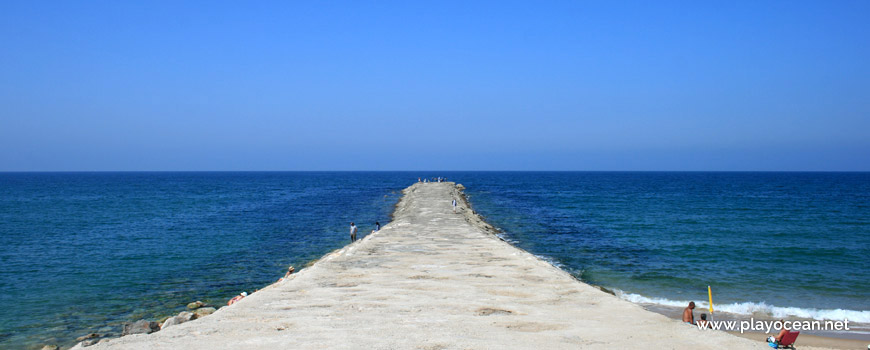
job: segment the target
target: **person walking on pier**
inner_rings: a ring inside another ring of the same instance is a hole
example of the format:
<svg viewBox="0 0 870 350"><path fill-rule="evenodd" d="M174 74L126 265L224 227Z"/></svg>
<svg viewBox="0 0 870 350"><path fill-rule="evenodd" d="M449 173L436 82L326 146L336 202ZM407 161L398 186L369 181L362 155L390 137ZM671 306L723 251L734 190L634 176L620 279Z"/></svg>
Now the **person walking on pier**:
<svg viewBox="0 0 870 350"><path fill-rule="evenodd" d="M350 235L351 241L352 243L356 241L356 237L358 230L357 226L352 222L351 221L350 228Z"/></svg>

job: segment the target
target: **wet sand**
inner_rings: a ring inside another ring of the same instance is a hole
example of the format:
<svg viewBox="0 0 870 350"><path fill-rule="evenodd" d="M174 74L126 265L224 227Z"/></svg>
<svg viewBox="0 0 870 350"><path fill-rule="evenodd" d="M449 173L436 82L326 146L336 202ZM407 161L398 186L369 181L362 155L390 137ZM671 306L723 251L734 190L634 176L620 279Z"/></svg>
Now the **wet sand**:
<svg viewBox="0 0 870 350"><path fill-rule="evenodd" d="M822 347L838 349L857 349L862 350L868 348L870 342L864 340L846 339L820 336L801 333L798 337L795 346L798 349L802 349L810 347ZM765 340L768 335L761 333L753 333L747 332L742 334L739 332L727 332L733 335L756 341L767 346Z"/></svg>
<svg viewBox="0 0 870 350"><path fill-rule="evenodd" d="M797 347L810 346L818 346L842 349L866 349L870 343L870 336L867 332L866 324L851 323L851 331L802 331L797 342ZM674 319L679 319L682 312L682 308L650 304L639 304L649 311L658 313ZM778 318L762 315L753 315L749 316L722 312L716 312L716 320L734 320L741 321L749 319L767 321L777 321ZM747 331L743 334L736 332L728 332L748 339L760 341L764 340L768 334ZM701 313L707 313L705 309L701 308L695 310L695 317L698 318ZM786 318L792 321L798 320L813 321L810 319Z"/></svg>
<svg viewBox="0 0 870 350"><path fill-rule="evenodd" d="M131 335L88 347L92 349L497 349L602 349L625 348L712 349L765 349L767 344L719 332L706 332L653 312L578 281L569 274L497 238L490 227L473 213L452 183L418 183L406 189L394 213L394 220L380 231L330 254L286 280L266 287L233 305L221 308L211 316L174 326L149 335ZM459 212L454 214L450 203L455 197L459 203Z"/></svg>

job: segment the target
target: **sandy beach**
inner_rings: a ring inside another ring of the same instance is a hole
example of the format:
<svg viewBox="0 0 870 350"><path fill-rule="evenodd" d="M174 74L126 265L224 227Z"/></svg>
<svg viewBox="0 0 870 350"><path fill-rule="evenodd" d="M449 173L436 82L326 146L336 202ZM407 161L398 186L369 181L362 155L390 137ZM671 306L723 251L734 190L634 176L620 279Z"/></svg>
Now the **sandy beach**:
<svg viewBox="0 0 870 350"><path fill-rule="evenodd" d="M847 349L858 349L862 350L868 347L868 341L862 340L848 339L828 337L802 333L799 337L795 347L799 349L820 348ZM762 343L762 341L766 336L765 334L748 332L744 333L734 332L727 332L730 334Z"/></svg>
<svg viewBox="0 0 870 350"><path fill-rule="evenodd" d="M618 298L597 288L578 281L569 274L534 256L502 241L492 233L492 228L473 213L454 183L417 183L404 190L404 196L397 205L393 221L379 231L328 255L286 280L266 287L231 306L221 308L212 315L146 335L130 335L91 346L87 349L500 349L655 348L682 349L770 349L765 343L720 332L703 331ZM807 345L799 337L797 345L802 349L821 349ZM451 205L453 198L459 202L458 214L453 212ZM813 345L830 346L820 342Z"/></svg>

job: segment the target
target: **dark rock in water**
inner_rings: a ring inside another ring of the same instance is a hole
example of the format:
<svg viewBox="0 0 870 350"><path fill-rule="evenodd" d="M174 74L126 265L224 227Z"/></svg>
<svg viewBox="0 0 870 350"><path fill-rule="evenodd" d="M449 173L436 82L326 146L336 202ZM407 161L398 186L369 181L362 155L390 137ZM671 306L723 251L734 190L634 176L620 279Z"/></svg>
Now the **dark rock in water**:
<svg viewBox="0 0 870 350"><path fill-rule="evenodd" d="M97 338L101 337L100 336L100 335L96 333L92 333L76 338L77 343L78 342L81 342L85 340Z"/></svg>
<svg viewBox="0 0 870 350"><path fill-rule="evenodd" d="M123 327L122 335L139 334L147 334L161 330L158 322L152 322L145 320L141 320L131 323L125 323Z"/></svg>
<svg viewBox="0 0 870 350"><path fill-rule="evenodd" d="M53 345L54 344L50 345L46 345L41 348L41 350L59 350L59 346L57 345Z"/></svg>
<svg viewBox="0 0 870 350"><path fill-rule="evenodd" d="M193 313L185 311L176 316L168 318L161 326L161 330L166 328L172 326L186 322L191 320L196 319L196 315Z"/></svg>
<svg viewBox="0 0 870 350"><path fill-rule="evenodd" d="M194 312L197 318L198 318L209 315L217 311L214 307L204 307L196 310Z"/></svg>
<svg viewBox="0 0 870 350"><path fill-rule="evenodd" d="M206 304L201 301L197 301L187 304L187 308L193 310L200 308L206 305Z"/></svg>

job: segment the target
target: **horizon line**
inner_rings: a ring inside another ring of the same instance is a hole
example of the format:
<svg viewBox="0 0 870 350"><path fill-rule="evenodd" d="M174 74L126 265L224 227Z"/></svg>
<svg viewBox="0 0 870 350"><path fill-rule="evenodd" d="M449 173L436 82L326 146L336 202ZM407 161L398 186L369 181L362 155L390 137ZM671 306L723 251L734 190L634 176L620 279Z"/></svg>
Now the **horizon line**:
<svg viewBox="0 0 870 350"><path fill-rule="evenodd" d="M705 172L726 173L746 173L750 172L757 173L861 173L870 172L870 170L0 170L0 173L246 173L251 173L255 172L264 173L288 173L292 172L305 173L328 172L343 172L347 173L358 172L405 172L409 173L416 172L525 172L529 173L542 172L598 172L602 173L613 172L646 172L650 173L661 172L668 172L699 173Z"/></svg>

